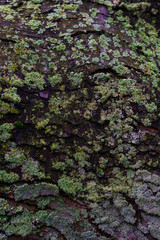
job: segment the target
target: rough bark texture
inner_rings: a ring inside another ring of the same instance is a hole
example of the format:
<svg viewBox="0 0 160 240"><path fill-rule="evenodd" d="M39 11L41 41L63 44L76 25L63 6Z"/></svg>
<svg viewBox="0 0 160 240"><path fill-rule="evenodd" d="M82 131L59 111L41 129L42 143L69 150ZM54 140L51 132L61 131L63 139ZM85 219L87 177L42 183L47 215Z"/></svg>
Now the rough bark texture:
<svg viewBox="0 0 160 240"><path fill-rule="evenodd" d="M0 89L1 93L0 102L0 231L0 240L137 240L149 240L160 239L160 96L160 39L158 38L160 17L160 5L158 1L146 0L142 1L134 0L31 0L0 0Z"/></svg>

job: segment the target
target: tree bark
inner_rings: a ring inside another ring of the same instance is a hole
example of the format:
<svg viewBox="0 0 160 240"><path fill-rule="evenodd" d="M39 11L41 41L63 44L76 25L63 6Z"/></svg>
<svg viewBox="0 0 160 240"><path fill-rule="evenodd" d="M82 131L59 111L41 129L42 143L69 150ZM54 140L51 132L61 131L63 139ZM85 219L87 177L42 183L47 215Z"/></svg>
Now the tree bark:
<svg viewBox="0 0 160 240"><path fill-rule="evenodd" d="M160 5L158 1L148 0L141 1L135 0L12 0L6 1L0 0L0 67L1 71L0 80L0 185L0 240L124 240L149 240L160 239L160 136L160 41L159 36L160 24Z"/></svg>

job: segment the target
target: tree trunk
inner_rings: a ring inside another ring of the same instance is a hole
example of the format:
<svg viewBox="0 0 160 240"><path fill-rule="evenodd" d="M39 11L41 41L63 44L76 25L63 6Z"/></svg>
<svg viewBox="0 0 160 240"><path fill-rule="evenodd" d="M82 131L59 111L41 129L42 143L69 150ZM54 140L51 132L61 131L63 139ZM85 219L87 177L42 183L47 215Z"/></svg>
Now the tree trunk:
<svg viewBox="0 0 160 240"><path fill-rule="evenodd" d="M0 240L143 240L149 240L160 239L160 96L160 41L159 37L160 5L159 1L147 0L142 1L134 0L0 0L0 67L1 71L0 80L0 185Z"/></svg>

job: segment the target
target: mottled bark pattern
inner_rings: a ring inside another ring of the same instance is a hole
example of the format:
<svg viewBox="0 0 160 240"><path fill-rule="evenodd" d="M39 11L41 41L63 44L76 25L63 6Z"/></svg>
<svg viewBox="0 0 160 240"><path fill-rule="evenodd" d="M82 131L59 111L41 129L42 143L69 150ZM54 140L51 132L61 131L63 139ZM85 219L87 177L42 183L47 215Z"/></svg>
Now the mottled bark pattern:
<svg viewBox="0 0 160 240"><path fill-rule="evenodd" d="M160 239L160 88L160 40L158 36L160 29L160 1L144 0L9 0L0 0L0 9L0 136L0 240L149 240Z"/></svg>

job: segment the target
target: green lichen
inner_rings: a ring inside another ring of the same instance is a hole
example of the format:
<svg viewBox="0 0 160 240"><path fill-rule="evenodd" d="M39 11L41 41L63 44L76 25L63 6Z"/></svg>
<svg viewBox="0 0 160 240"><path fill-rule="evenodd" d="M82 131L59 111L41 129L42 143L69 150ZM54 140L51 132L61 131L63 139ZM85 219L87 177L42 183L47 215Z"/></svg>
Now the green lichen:
<svg viewBox="0 0 160 240"><path fill-rule="evenodd" d="M45 85L45 81L43 77L40 73L36 72L29 72L31 73L27 73L25 79L25 83L30 87L34 89L36 89L43 90Z"/></svg>
<svg viewBox="0 0 160 240"><path fill-rule="evenodd" d="M57 141L56 143L52 143L50 147L52 151L55 151L60 149L60 145Z"/></svg>
<svg viewBox="0 0 160 240"><path fill-rule="evenodd" d="M11 183L15 182L19 180L19 178L18 174L17 174L13 172L8 173L4 170L0 170L0 182L9 183Z"/></svg>
<svg viewBox="0 0 160 240"><path fill-rule="evenodd" d="M35 4L39 4L43 2L43 0L30 0Z"/></svg>
<svg viewBox="0 0 160 240"><path fill-rule="evenodd" d="M60 109L61 111L61 107L63 103L62 98L57 96L56 98L52 96L50 100L49 107L51 112L54 112L56 114L60 114L61 113Z"/></svg>
<svg viewBox="0 0 160 240"><path fill-rule="evenodd" d="M57 74L53 76L48 78L48 80L52 87L55 87L56 85L61 83L62 82L62 78L60 74Z"/></svg>
<svg viewBox="0 0 160 240"><path fill-rule="evenodd" d="M78 4L63 4L62 3L61 8L65 10L76 11L78 10L79 6Z"/></svg>
<svg viewBox="0 0 160 240"><path fill-rule="evenodd" d="M11 123L5 123L1 125L0 126L0 140L1 142L5 142L9 139L11 138L12 134L11 133L14 128L14 125Z"/></svg>
<svg viewBox="0 0 160 240"><path fill-rule="evenodd" d="M109 46L109 41L110 43L111 39L106 37L103 33L99 38L99 42L102 47L107 50Z"/></svg>
<svg viewBox="0 0 160 240"><path fill-rule="evenodd" d="M153 102L149 103L148 102L145 106L147 110L147 111L153 113L151 112L156 112L157 110L157 105Z"/></svg>
<svg viewBox="0 0 160 240"><path fill-rule="evenodd" d="M82 185L80 182L75 181L69 177L68 177L64 175L64 176L61 177L58 181L58 185L65 193L73 195L75 197L83 190Z"/></svg>
<svg viewBox="0 0 160 240"><path fill-rule="evenodd" d="M41 21L34 19L31 20L27 23L32 30L35 30L42 24Z"/></svg>
<svg viewBox="0 0 160 240"><path fill-rule="evenodd" d="M84 75L83 72L78 73L72 72L71 71L68 77L70 82L73 87L80 87L81 84L83 80Z"/></svg>
<svg viewBox="0 0 160 240"><path fill-rule="evenodd" d="M14 166L12 167L18 166L22 164L26 161L26 157L23 150L18 148L13 145L15 144L13 144L10 149L10 151L9 149L5 155L5 160L8 164L9 162L11 166Z"/></svg>
<svg viewBox="0 0 160 240"><path fill-rule="evenodd" d="M15 103L19 103L21 100L20 96L17 94L17 88L13 87L9 88L4 89L3 94L2 92L1 98Z"/></svg>
<svg viewBox="0 0 160 240"><path fill-rule="evenodd" d="M101 200L103 197L103 195L99 193L102 191L102 190L100 185L97 185L96 181L92 180L88 181L86 186L84 190L85 192L85 196L87 200L93 202L97 202L101 201ZM92 177L93 179L93 176Z"/></svg>
<svg viewBox="0 0 160 240"><path fill-rule="evenodd" d="M120 5L126 8L126 9L130 11L134 11L143 7L150 7L151 5L151 3L146 2L142 2L140 3L129 3L131 4L127 3L123 3Z"/></svg>
<svg viewBox="0 0 160 240"><path fill-rule="evenodd" d="M14 13L14 11L11 7L10 5L1 5L0 8L0 12L2 12L10 14Z"/></svg>
<svg viewBox="0 0 160 240"><path fill-rule="evenodd" d="M10 104L0 100L0 118L4 117L2 116L8 113L11 113L18 114L18 111L13 104Z"/></svg>
<svg viewBox="0 0 160 240"><path fill-rule="evenodd" d="M59 51L64 51L66 49L66 45L62 43L60 44L57 46L56 45L56 50Z"/></svg>
<svg viewBox="0 0 160 240"><path fill-rule="evenodd" d="M116 64L113 68L116 72L118 75L122 76L126 74L128 72L129 72L128 68L122 65L117 65L116 67Z"/></svg>
<svg viewBox="0 0 160 240"><path fill-rule="evenodd" d="M59 170L64 171L64 170L67 166L67 164L63 162L57 162L52 164L52 168L55 169Z"/></svg>
<svg viewBox="0 0 160 240"><path fill-rule="evenodd" d="M32 181L33 180L37 177L39 179L45 179L45 175L40 169L39 164L38 162L33 160L34 159L29 159L31 160L28 160L23 163L22 170L22 175L24 180L28 180Z"/></svg>
<svg viewBox="0 0 160 240"><path fill-rule="evenodd" d="M63 118L69 115L69 111L67 110L75 99L75 97L73 94L70 98L65 94L64 90L63 93L62 91L60 95L60 92L57 92L56 95L51 97L49 101L49 106L50 112L62 117ZM62 89L63 91L63 88Z"/></svg>
<svg viewBox="0 0 160 240"><path fill-rule="evenodd" d="M40 119L37 123L36 127L37 129L41 129L45 128L48 124L49 122L49 118L47 118L48 116L47 114L45 119Z"/></svg>
<svg viewBox="0 0 160 240"><path fill-rule="evenodd" d="M9 81L9 83L11 86L18 87L23 87L24 84L22 80L15 75L14 76L13 75Z"/></svg>
<svg viewBox="0 0 160 240"><path fill-rule="evenodd" d="M84 167L86 164L86 166L90 166L90 164L87 160L89 159L89 157L84 151L80 150L81 151L76 152L73 156L78 163L79 166Z"/></svg>

